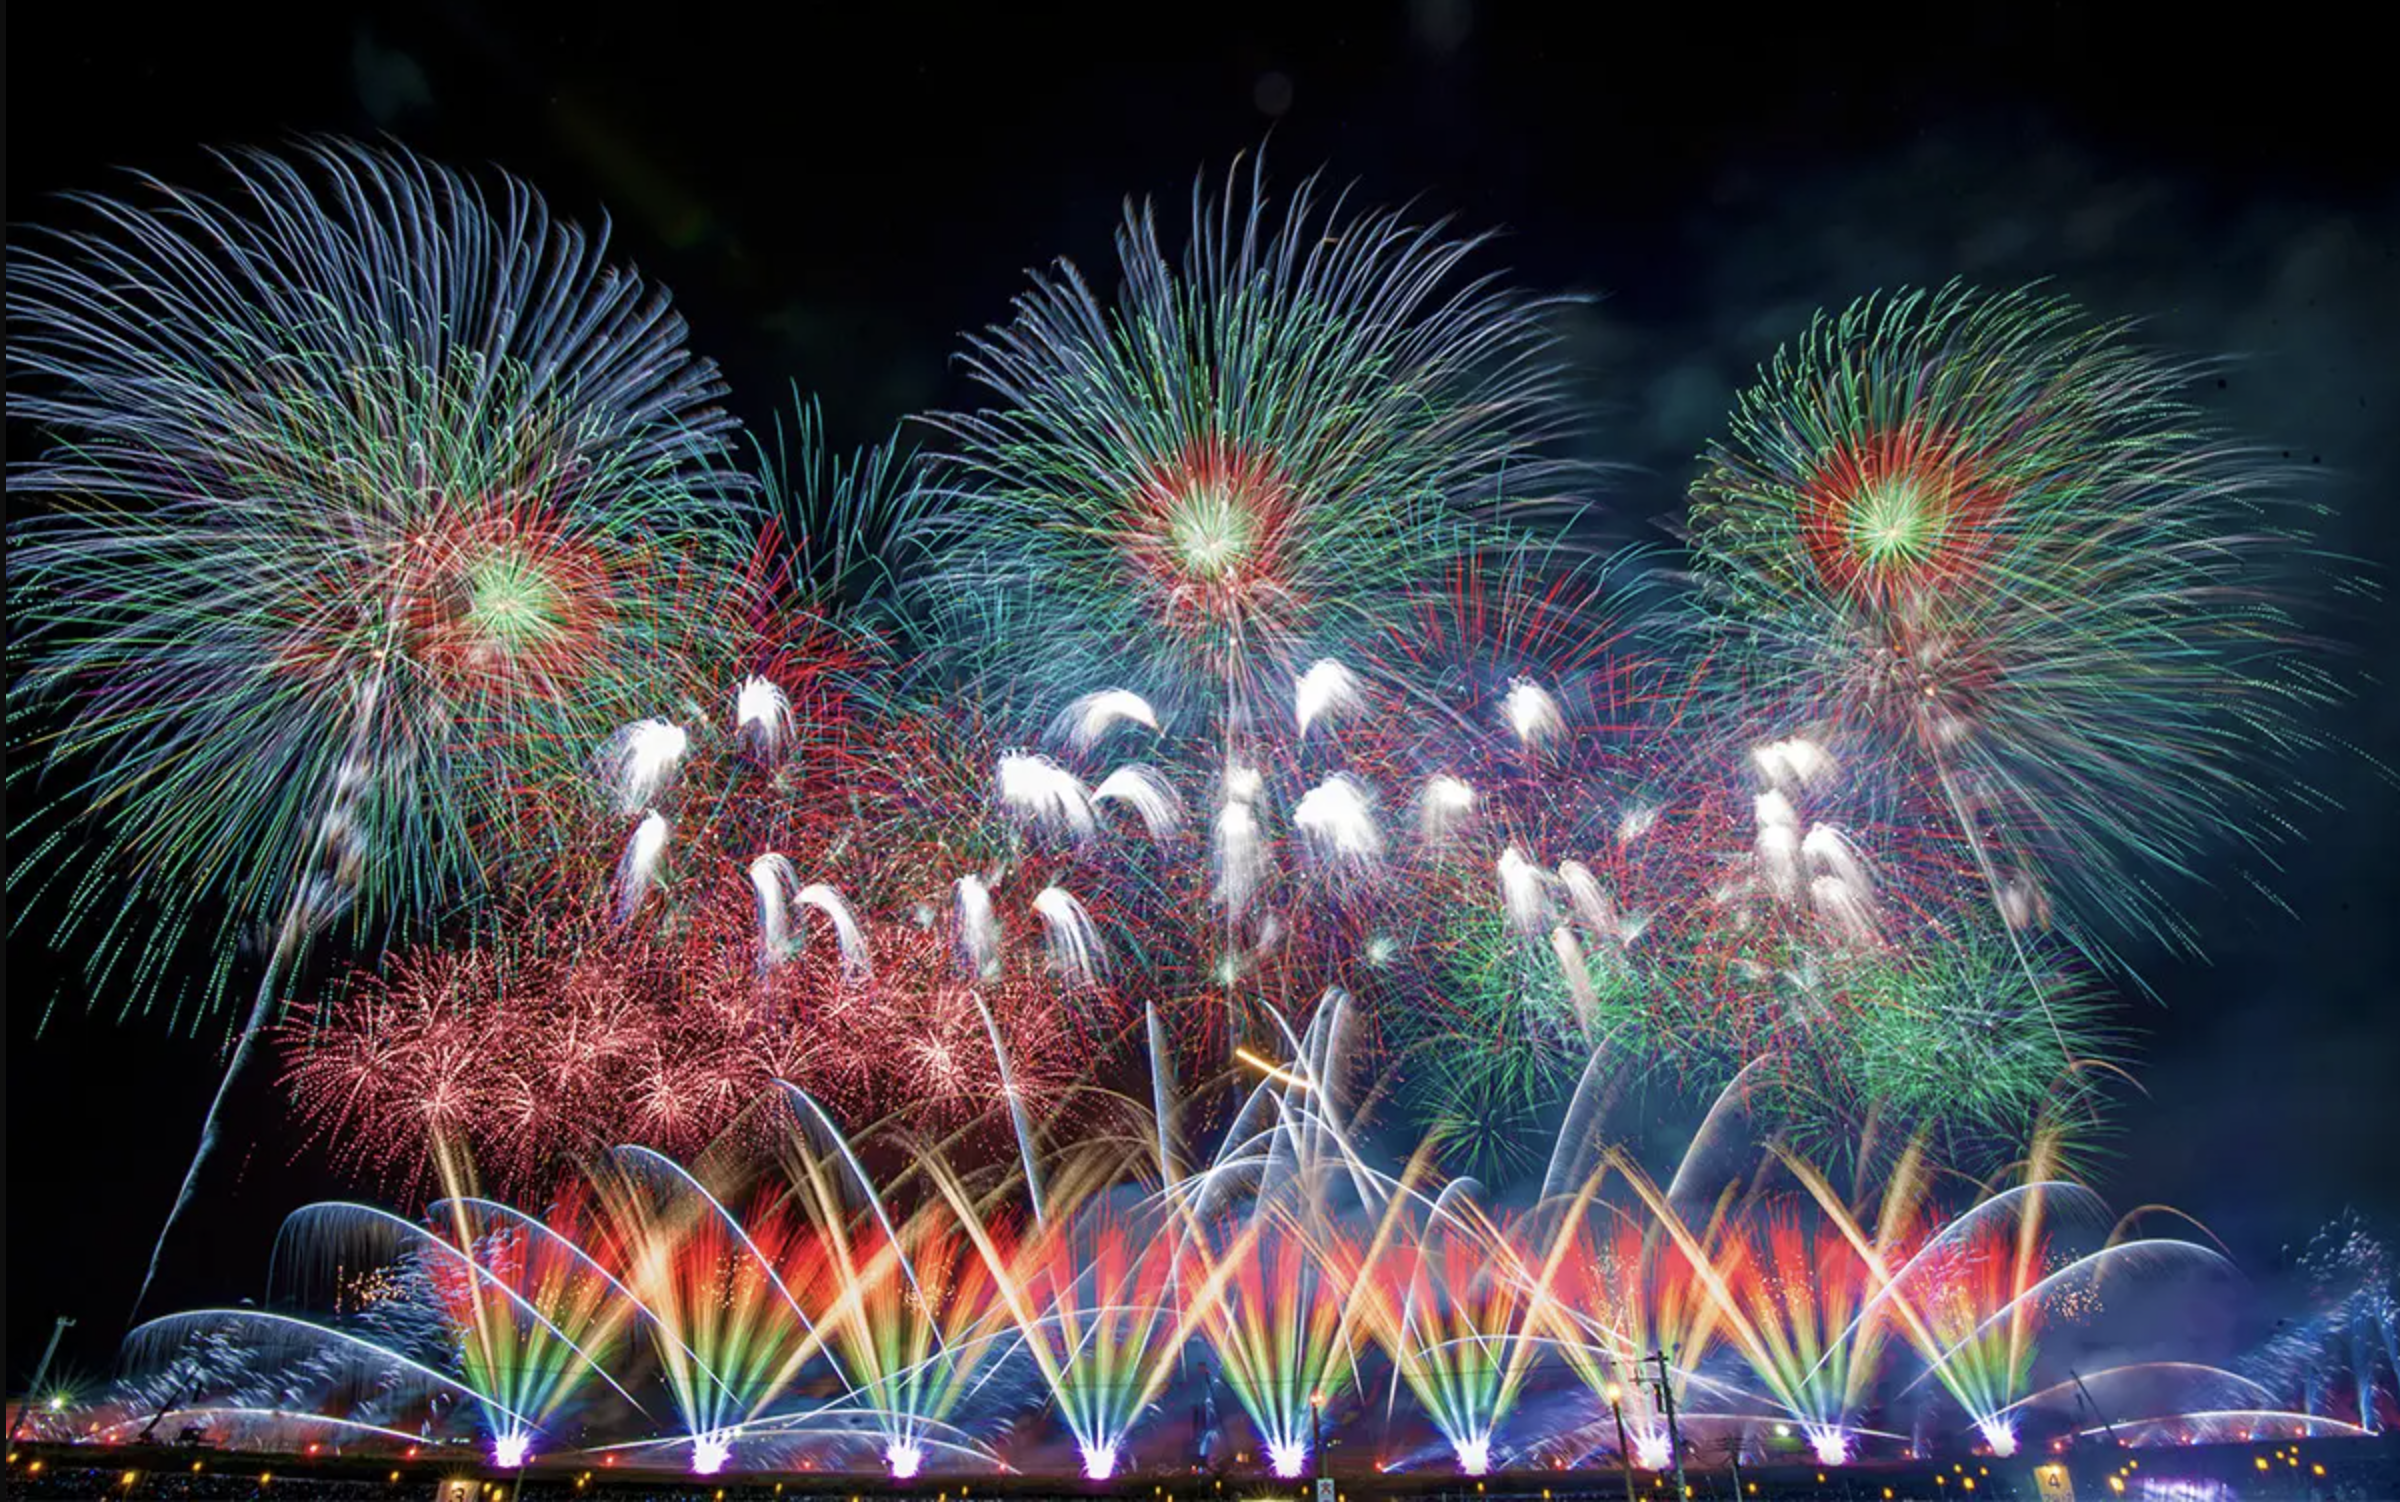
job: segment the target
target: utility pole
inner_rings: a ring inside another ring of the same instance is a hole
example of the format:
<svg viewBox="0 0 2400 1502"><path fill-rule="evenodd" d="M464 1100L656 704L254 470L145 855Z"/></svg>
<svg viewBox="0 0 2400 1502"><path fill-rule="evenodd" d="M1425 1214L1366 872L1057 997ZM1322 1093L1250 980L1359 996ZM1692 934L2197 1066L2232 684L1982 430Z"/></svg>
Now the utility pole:
<svg viewBox="0 0 2400 1502"><path fill-rule="evenodd" d="M55 1319L53 1331L37 1366L28 1395L19 1405L17 1415L9 1431L9 1442L14 1443L22 1429L26 1418L28 1403L39 1402L42 1384L64 1331L77 1323L73 1317L59 1316Z"/></svg>
<svg viewBox="0 0 2400 1502"><path fill-rule="evenodd" d="M1683 1449L1672 1395L1670 1355L1662 1349L1643 1359L1645 1365L1655 1363L1659 1371L1655 1383L1669 1431L1670 1451L1677 1499L1689 1496L1683 1465Z"/></svg>
<svg viewBox="0 0 2400 1502"><path fill-rule="evenodd" d="M1632 1462L1621 1410L1621 1389L1613 1382L1607 1386L1606 1394L1615 1423L1619 1447L1620 1461L1627 1502L1636 1502Z"/></svg>

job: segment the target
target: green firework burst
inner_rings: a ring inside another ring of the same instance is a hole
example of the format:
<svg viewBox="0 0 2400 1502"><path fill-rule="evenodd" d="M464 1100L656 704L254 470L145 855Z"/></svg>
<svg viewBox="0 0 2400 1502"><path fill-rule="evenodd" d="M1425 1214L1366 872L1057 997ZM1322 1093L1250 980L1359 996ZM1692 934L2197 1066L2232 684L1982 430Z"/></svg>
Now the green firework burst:
<svg viewBox="0 0 2400 1502"><path fill-rule="evenodd" d="M1792 724L1816 724L1890 767L1894 788L1943 809L1976 849L1984 886L2017 927L2057 927L2094 954L2129 931L2190 939L2153 878L2192 872L2226 838L2256 846L2274 836L2277 804L2311 796L2293 763L2316 744L2302 717L2335 694L2294 618L2295 581L2324 567L2274 467L2214 433L2187 395L2199 369L2156 359L2067 301L2026 291L1990 294L1958 286L1870 298L1814 323L1740 399L1727 437L1709 449L1690 504L1691 543L1715 623L1744 649L1740 721L1755 726L1763 699Z"/></svg>
<svg viewBox="0 0 2400 1502"><path fill-rule="evenodd" d="M1125 289L1105 305L1070 265L1036 281L1009 323L974 341L967 367L1003 401L999 408L941 419L961 441L957 565L941 585L1014 670L1073 674L1105 663L1166 693L1183 686L1245 702L1316 655L1375 638L1400 621L1409 589L1434 582L1442 565L1479 545L1504 510L1548 499L1562 472L1538 450L1564 427L1545 304L1461 272L1478 245L1385 213L1322 212L1311 183L1275 215L1256 171L1214 201L1195 188L1192 239L1179 264L1165 252L1151 208L1129 206L1117 239Z"/></svg>
<svg viewBox="0 0 2400 1502"><path fill-rule="evenodd" d="M12 877L27 910L60 915L60 938L87 953L89 994L132 1008L152 1000L186 934L212 935L215 960L193 1016L221 998L241 937L264 928L279 955L336 918L371 927L420 919L475 888L514 836L509 797L531 761L583 757L643 703L635 689L677 629L678 580L724 566L739 509L716 460L728 430L712 368L688 355L662 297L604 265L604 241L550 220L538 198L512 181L497 208L467 181L405 155L334 142L287 160L259 154L228 160L237 194L225 203L153 184L159 206L91 199L100 227L17 257L8 275L13 408L56 440L10 482L42 508L11 530L14 748L43 792Z"/></svg>

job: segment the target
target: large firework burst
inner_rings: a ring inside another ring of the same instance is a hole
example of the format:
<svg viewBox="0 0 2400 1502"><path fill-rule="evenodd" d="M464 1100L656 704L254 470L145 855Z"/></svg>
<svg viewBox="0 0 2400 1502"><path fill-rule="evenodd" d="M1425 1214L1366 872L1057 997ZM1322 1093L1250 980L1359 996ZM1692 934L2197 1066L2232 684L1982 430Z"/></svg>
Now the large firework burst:
<svg viewBox="0 0 2400 1502"><path fill-rule="evenodd" d="M331 142L295 155L229 158L236 194L226 203L145 181L159 205L90 199L100 226L14 258L8 289L12 363L35 380L11 405L57 439L45 457L12 473L12 488L50 505L14 530L11 616L24 666L15 692L48 702L32 739L77 825L25 852L19 880L65 886L67 927L90 948L95 994L148 998L167 947L201 912L226 908L225 940L256 923L316 925L347 909L365 923L422 915L474 887L512 823L499 814L518 768L607 733L675 617L677 569L718 567L715 455L726 432L713 368L690 357L664 297L604 262L605 238L553 221L537 196L510 180L497 207L468 181L402 154Z"/></svg>
<svg viewBox="0 0 2400 1502"><path fill-rule="evenodd" d="M1105 306L1071 265L1036 280L1011 321L973 342L967 365L1006 405L941 420L961 440L967 509L951 587L1002 619L1011 669L1104 663L1155 695L1190 687L1222 711L1263 711L1263 684L1288 682L1309 659L1395 621L1409 586L1424 584L1506 505L1546 497L1560 474L1536 449L1564 426L1542 303L1461 271L1479 244L1384 213L1322 212L1311 182L1275 215L1256 166L1215 201L1195 186L1192 238L1179 264L1164 251L1152 209L1129 204L1117 239L1124 291Z"/></svg>
<svg viewBox="0 0 2400 1502"><path fill-rule="evenodd" d="M2201 855L2227 835L2256 842L2274 825L2267 811L2297 781L2288 761L2311 743L2299 713L2328 694L2296 631L2283 586L2313 558L2272 466L2212 433L2186 393L2197 370L2154 358L2065 300L2028 291L1990 294L1958 286L1870 298L1813 324L1739 401L1727 439L1711 447L1690 507L1695 560L1718 621L1748 648L1738 718L1752 719L1763 697L1839 741L1863 738L1899 787L1919 778L1973 846L1988 894L2017 928L2052 923L2094 951L2130 930L2182 936L2153 876L2197 870Z"/></svg>
<svg viewBox="0 0 2400 1502"><path fill-rule="evenodd" d="M605 735L680 623L678 577L718 568L725 495L714 461L728 431L713 367L690 356L664 296L605 262L605 237L553 221L537 195L510 179L496 205L469 181L405 154L334 142L224 159L236 192L224 202L144 179L154 205L89 198L98 226L14 258L7 285L11 361L37 388L13 406L55 439L45 458L12 472L12 488L50 505L13 531L11 617L25 665L11 692L44 703L28 746L57 786L58 824L33 835L15 870L87 955L91 994L149 999L191 929L214 940L200 1007L223 998L241 939L263 926L271 954L226 1077L230 1082L311 935L344 916L363 928L418 919L480 885L517 827L507 801L525 766Z"/></svg>

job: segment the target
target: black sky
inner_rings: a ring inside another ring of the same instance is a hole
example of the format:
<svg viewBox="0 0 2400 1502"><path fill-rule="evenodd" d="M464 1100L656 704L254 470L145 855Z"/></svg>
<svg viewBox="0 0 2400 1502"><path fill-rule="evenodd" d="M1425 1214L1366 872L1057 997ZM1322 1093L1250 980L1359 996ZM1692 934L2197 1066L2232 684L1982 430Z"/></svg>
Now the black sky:
<svg viewBox="0 0 2400 1502"><path fill-rule="evenodd" d="M2104 313L2150 316L2153 339L2193 355L2238 354L2221 415L2310 469L2334 544L2388 570L2400 557L2393 493L2400 476L2400 175L2373 44L2338 11L2247 13L2242 28L2046 7L1895 9L1889 22L1748 21L1739 8L1695 12L1686 28L1612 7L1484 6L1453 0L1343 10L1292 5L1063 9L873 5L509 7L136 7L53 3L9 16L9 224L56 218L55 191L112 186L117 166L205 184L204 145L273 144L301 131L384 132L455 165L503 164L572 216L612 212L621 250L676 290L699 348L725 365L745 419L770 422L793 383L822 396L837 441L870 441L909 411L971 399L950 359L960 331L1002 318L1024 270L1062 254L1100 270L1123 195L1186 196L1194 175L1264 143L1283 183L1322 165L1378 203L1405 199L1508 234L1499 252L1527 282L1599 295L1569 335L1595 415L1590 453L1625 465L1607 500L1623 537L1653 537L1737 384L1811 310L1898 280L2054 281ZM2145 1052L2101 1188L2119 1206L2165 1200L2199 1215L2255 1270L2348 1202L2400 1223L2399 808L2363 759L2328 758L2319 778L2346 811L2313 823L2281 883L2288 917L2242 889L2190 893L2214 964L2143 961L2160 1003L2127 1003ZM34 935L9 943L7 1374L26 1376L56 1311L81 1316L71 1361L102 1371L215 1076L206 1046L60 1009L40 1028L55 966ZM172 1254L153 1309L256 1294L280 1215L337 1185L285 1142L265 1070L237 1108L207 1200ZM2367 753L2400 765L2400 720L2384 690L2398 636L2389 613L2350 623L2351 670L2371 685L2341 729Z"/></svg>

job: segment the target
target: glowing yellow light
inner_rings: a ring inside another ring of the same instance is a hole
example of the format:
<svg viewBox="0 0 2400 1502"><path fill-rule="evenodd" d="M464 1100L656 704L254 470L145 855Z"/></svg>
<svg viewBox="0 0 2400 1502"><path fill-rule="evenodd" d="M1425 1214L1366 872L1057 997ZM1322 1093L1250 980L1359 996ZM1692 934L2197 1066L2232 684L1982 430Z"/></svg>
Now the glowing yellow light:
<svg viewBox="0 0 2400 1502"><path fill-rule="evenodd" d="M1307 1080L1243 1047L1238 1046L1234 1051L1237 1059L1273 1079L1304 1089L1311 1088Z"/></svg>
<svg viewBox="0 0 2400 1502"><path fill-rule="evenodd" d="M137 1472L129 1470L121 1475L121 1485L128 1488L133 1486L137 1478Z"/></svg>

